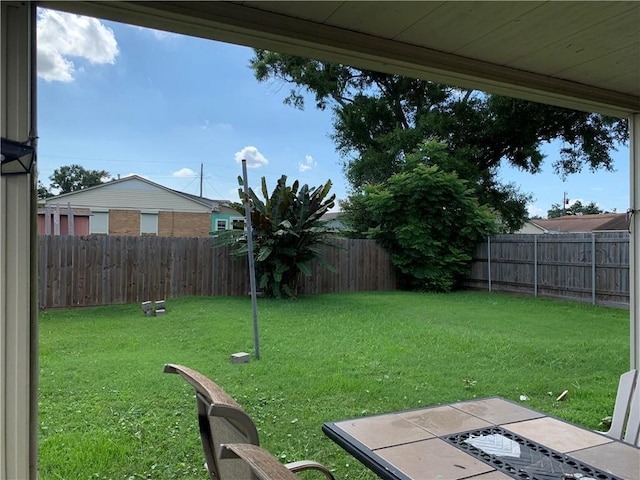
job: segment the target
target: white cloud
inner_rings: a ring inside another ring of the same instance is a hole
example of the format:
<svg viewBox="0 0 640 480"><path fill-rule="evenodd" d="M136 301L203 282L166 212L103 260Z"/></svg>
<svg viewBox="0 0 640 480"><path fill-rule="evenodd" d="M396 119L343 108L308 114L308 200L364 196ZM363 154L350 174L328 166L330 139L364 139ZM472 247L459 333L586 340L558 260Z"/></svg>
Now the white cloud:
<svg viewBox="0 0 640 480"><path fill-rule="evenodd" d="M149 28L137 26L136 29L152 35L156 39L161 41L170 39L179 36L171 32L161 30L157 30Z"/></svg>
<svg viewBox="0 0 640 480"><path fill-rule="evenodd" d="M187 178L196 176L196 172L195 172L189 168L183 168L179 170L172 173L173 178L174 177L183 178Z"/></svg>
<svg viewBox="0 0 640 480"><path fill-rule="evenodd" d="M311 155L306 155L305 163L299 162L299 170L300 172L304 172L313 168L317 165L315 161Z"/></svg>
<svg viewBox="0 0 640 480"><path fill-rule="evenodd" d="M37 59L38 77L42 78L46 81L58 81L66 83L73 81L73 75L75 71L74 64L68 60L64 59L60 53L48 45L39 45L37 52Z"/></svg>
<svg viewBox="0 0 640 480"><path fill-rule="evenodd" d="M203 130L214 130L224 132L228 132L232 130L233 129L231 125L227 123L218 122L213 124L209 122L209 121L205 119L200 127Z"/></svg>
<svg viewBox="0 0 640 480"><path fill-rule="evenodd" d="M252 146L246 146L240 151L235 153L235 159L237 163L241 163L244 158L247 164L247 168L258 168L262 166L266 166L268 164L268 160L260 153L256 147Z"/></svg>
<svg viewBox="0 0 640 480"><path fill-rule="evenodd" d="M547 213L547 211L537 206L533 205L529 205L527 208L530 219L532 217L546 217Z"/></svg>
<svg viewBox="0 0 640 480"><path fill-rule="evenodd" d="M75 64L67 57L76 57L81 58L93 64L114 64L119 51L113 31L96 19L44 9L40 11L37 22L37 43L38 47L37 56L38 76L46 81L72 82L76 71Z"/></svg>
<svg viewBox="0 0 640 480"><path fill-rule="evenodd" d="M156 30L152 29L151 34L158 40L166 40L171 38L175 35L170 32L160 30Z"/></svg>

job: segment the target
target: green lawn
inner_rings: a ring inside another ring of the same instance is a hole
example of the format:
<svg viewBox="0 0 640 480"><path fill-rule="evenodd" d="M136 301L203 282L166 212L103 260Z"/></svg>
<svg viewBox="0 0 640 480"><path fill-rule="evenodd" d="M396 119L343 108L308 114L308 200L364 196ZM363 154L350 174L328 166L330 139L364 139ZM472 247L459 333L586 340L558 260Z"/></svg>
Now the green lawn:
<svg viewBox="0 0 640 480"><path fill-rule="evenodd" d="M518 402L526 394L526 405L594 429L603 417L611 414L619 374L629 367L629 311L578 304L484 293L427 294L396 292L308 296L294 302L259 300L261 359L234 366L228 361L232 352L253 352L251 301L247 298L212 298L194 297L168 300L166 316L144 318L139 305L42 312L40 318L39 455L40 479L205 479L193 390L176 375L162 374L163 363L179 363L195 368L216 381L242 405L258 424L262 445L286 462L310 457L334 469L337 479L369 479L375 477L321 433L323 422L485 396L499 395ZM570 392L565 402L554 401L565 388Z"/></svg>

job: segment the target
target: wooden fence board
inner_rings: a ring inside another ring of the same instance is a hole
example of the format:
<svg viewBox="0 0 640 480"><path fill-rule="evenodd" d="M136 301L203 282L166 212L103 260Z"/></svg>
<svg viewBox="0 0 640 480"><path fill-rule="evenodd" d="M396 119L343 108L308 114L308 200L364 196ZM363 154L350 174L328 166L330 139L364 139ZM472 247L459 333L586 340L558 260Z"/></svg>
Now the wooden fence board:
<svg viewBox="0 0 640 480"><path fill-rule="evenodd" d="M39 241L39 303L42 308L132 303L188 295L206 295L245 296L249 290L247 259L232 258L230 247L212 248L212 238L135 237L115 237L95 235L86 237L70 236L40 236ZM592 302L595 288L595 303L620 306L629 303L629 235L624 233L601 234L531 235L508 235L493 237L489 248L486 242L477 246L465 285L471 288L488 289L491 266L491 290ZM340 239L333 241L338 248L321 247L325 260L336 268L332 273L316 263L312 264L312 275L302 279L301 290L305 294L363 291L396 290L396 273L391 264L389 254L371 240ZM595 242L595 264L591 261ZM595 284L592 276L595 267Z"/></svg>
<svg viewBox="0 0 640 480"><path fill-rule="evenodd" d="M606 305L629 306L629 234L625 232L605 233L589 233L530 235L499 235L477 246L468 277L465 282L466 287L478 289L488 289L507 292L568 299Z"/></svg>
<svg viewBox="0 0 640 480"><path fill-rule="evenodd" d="M118 237L102 235L80 236L49 236L39 236L39 303L41 308L52 308L132 303L149 300L153 301L186 295L229 296L245 296L249 292L248 265L246 258L232 258L230 247L213 248L211 238L135 237ZM395 273L388 254L372 240L332 240L338 248L321 247L325 259L337 269L333 273L313 262L311 276L302 279L302 293L334 293L346 291L396 290Z"/></svg>

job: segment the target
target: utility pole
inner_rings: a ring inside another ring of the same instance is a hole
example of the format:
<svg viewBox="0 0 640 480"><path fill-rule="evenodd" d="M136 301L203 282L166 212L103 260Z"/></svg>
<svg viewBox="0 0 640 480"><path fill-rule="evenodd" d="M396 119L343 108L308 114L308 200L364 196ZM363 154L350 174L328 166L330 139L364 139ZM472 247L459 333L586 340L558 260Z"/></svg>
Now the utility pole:
<svg viewBox="0 0 640 480"><path fill-rule="evenodd" d="M566 214L566 206L568 203L567 192L565 191L563 196L562 211L562 216L565 216Z"/></svg>
<svg viewBox="0 0 640 480"><path fill-rule="evenodd" d="M200 198L203 198L203 163L201 163L200 176Z"/></svg>

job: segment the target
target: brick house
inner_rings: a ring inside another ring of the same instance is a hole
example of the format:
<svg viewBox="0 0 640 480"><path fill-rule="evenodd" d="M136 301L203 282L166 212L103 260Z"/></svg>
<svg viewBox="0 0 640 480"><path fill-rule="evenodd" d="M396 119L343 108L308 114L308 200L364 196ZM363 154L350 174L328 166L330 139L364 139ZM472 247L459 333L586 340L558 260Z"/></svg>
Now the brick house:
<svg viewBox="0 0 640 480"><path fill-rule="evenodd" d="M132 175L78 191L47 198L44 202L44 208L78 208L90 211L89 222L89 234L100 234L129 236L150 235L180 237L208 237L212 229L212 213L220 210L220 204L216 201L182 193L155 183L136 175Z"/></svg>
<svg viewBox="0 0 640 480"><path fill-rule="evenodd" d="M245 219L243 215L230 206L232 202L228 200L215 200L203 198L190 194L183 194L191 198L210 203L212 207L211 226L210 232L237 229L244 229L244 225Z"/></svg>

